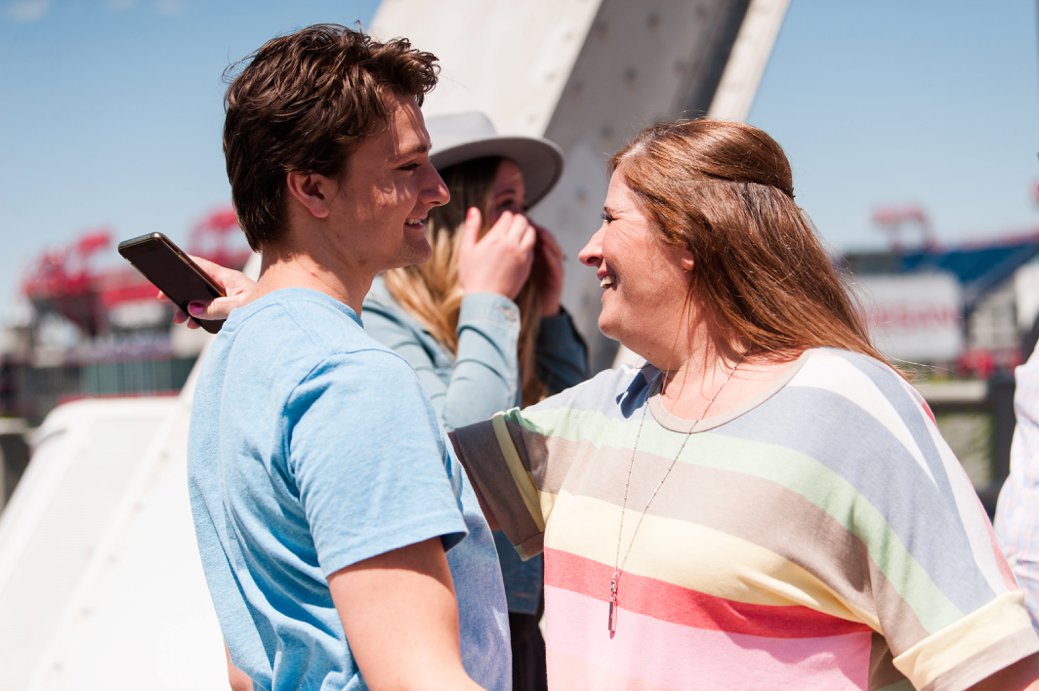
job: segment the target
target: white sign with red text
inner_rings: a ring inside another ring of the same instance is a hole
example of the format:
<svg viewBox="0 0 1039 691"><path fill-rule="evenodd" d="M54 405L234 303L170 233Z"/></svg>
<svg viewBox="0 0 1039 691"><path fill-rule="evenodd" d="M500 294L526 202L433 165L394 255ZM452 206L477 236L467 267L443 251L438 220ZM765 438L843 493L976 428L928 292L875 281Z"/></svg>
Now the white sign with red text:
<svg viewBox="0 0 1039 691"><path fill-rule="evenodd" d="M956 360L964 350L962 319L962 291L958 280L948 272L927 273L855 276L850 282L852 291L856 294L866 314L872 338L879 349L888 357L926 363Z"/></svg>

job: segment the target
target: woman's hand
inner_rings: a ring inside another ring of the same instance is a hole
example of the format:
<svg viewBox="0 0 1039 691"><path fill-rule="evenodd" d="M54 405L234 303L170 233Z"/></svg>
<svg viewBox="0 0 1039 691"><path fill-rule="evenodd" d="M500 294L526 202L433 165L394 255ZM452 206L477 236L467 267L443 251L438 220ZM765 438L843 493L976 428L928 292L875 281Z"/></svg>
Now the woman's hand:
<svg viewBox="0 0 1039 691"><path fill-rule="evenodd" d="M562 249L550 231L542 226L535 225L538 236L538 241L536 246L533 273L536 278L542 317L554 316L559 314L561 306L561 298L564 285L564 267L565 255Z"/></svg>
<svg viewBox="0 0 1039 691"><path fill-rule="evenodd" d="M224 291L227 297L217 298L209 302L201 301L193 301L187 306L192 318L203 320L217 320L227 318L232 310L244 304L257 284L242 272L227 268L200 257L190 256ZM191 329L199 328L198 324L178 309L174 316L174 323L184 324Z"/></svg>
<svg viewBox="0 0 1039 691"><path fill-rule="evenodd" d="M459 283L464 293L491 292L513 299L517 296L529 276L534 259L534 249L537 238L537 230L524 215L507 211L503 213L483 237L479 239L479 232L482 226L482 217L480 211L474 207L469 209L466 217L458 264Z"/></svg>

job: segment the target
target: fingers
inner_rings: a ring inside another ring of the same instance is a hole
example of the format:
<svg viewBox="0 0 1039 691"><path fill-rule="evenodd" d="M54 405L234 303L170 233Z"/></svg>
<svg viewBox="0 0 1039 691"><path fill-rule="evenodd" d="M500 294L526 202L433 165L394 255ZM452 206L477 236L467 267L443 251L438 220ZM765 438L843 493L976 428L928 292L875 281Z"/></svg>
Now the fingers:
<svg viewBox="0 0 1039 691"><path fill-rule="evenodd" d="M248 296L247 294L237 294L226 297L217 298L209 302L199 301L194 301L188 304L188 310L191 316L198 319L207 320L215 320L226 319L234 309L245 303Z"/></svg>
<svg viewBox="0 0 1039 691"><path fill-rule="evenodd" d="M198 328L198 324L192 320L190 320L187 314L177 308L174 312L173 319L174 324L179 325L184 325L190 329L194 329Z"/></svg>
<svg viewBox="0 0 1039 691"><path fill-rule="evenodd" d="M471 208L466 217L458 264L459 284L464 293L479 292L495 292L511 299L516 296L529 276L534 259L534 249L537 237L536 231L524 215L505 212L498 218L482 237L478 236L482 227L480 213Z"/></svg>
<svg viewBox="0 0 1039 691"><path fill-rule="evenodd" d="M505 211L488 234L496 231L500 232L506 241L514 244L522 252L532 252L537 240L537 231L525 215Z"/></svg>
<svg viewBox="0 0 1039 691"><path fill-rule="evenodd" d="M195 255L188 255L198 266L208 273L214 276L228 269L203 257Z"/></svg>
<svg viewBox="0 0 1039 691"><path fill-rule="evenodd" d="M472 207L467 210L463 229L462 248L463 252L475 246L479 238L480 230L482 226L482 215L478 208Z"/></svg>

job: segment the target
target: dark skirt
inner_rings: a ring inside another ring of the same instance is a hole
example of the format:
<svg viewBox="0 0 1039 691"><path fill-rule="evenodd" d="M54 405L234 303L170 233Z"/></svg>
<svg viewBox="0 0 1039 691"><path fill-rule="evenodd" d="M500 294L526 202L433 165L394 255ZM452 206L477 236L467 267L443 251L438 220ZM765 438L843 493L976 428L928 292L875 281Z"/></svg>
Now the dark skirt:
<svg viewBox="0 0 1039 691"><path fill-rule="evenodd" d="M535 615L510 612L509 617L513 663L512 675L514 691L547 691L546 655L545 643L539 627L540 613Z"/></svg>

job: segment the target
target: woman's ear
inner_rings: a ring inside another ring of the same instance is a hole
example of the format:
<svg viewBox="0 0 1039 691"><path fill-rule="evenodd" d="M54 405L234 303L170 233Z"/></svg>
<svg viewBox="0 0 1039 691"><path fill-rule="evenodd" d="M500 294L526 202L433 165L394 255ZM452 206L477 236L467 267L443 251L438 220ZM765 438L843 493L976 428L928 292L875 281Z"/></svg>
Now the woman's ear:
<svg viewBox="0 0 1039 691"><path fill-rule="evenodd" d="M695 264L695 260L690 252L686 251L680 260L680 264L684 272L691 272L694 268Z"/></svg>
<svg viewBox="0 0 1039 691"><path fill-rule="evenodd" d="M332 192L331 188L333 181L322 175L313 173L291 172L286 175L286 184L291 198L297 201L312 215L316 218L324 218L328 216L329 210L328 200Z"/></svg>

